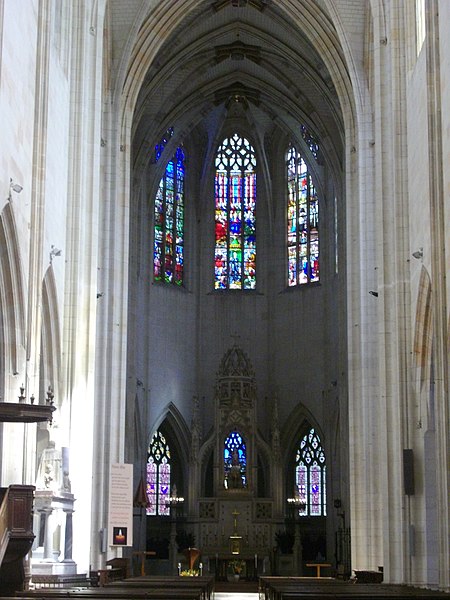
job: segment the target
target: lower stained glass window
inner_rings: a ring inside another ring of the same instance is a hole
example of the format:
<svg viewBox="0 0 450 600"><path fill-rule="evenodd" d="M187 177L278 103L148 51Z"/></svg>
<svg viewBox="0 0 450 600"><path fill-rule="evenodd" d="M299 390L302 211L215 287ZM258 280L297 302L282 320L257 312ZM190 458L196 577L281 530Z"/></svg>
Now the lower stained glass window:
<svg viewBox="0 0 450 600"><path fill-rule="evenodd" d="M326 465L325 454L321 445L320 439L313 428L302 439L296 454L296 460L295 475L296 487L300 501L304 504L304 508L299 509L299 516L326 516Z"/></svg>
<svg viewBox="0 0 450 600"><path fill-rule="evenodd" d="M215 182L215 289L254 289L256 285L256 236L255 219L256 197L256 154L249 141L236 133L231 137L225 139L217 150L215 162L216 169Z"/></svg>
<svg viewBox="0 0 450 600"><path fill-rule="evenodd" d="M147 500L147 505L146 514L150 516L162 515L163 516L169 516L170 510L168 503L170 495L170 477L171 473L170 460L170 450L165 438L159 431L154 434L148 450L147 471L147 484L146 488Z"/></svg>

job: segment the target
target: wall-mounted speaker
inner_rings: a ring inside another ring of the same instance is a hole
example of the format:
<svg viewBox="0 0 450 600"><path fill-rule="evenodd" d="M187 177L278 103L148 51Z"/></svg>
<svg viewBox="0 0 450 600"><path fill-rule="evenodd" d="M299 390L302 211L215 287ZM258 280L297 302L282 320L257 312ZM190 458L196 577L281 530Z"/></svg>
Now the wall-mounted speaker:
<svg viewBox="0 0 450 600"><path fill-rule="evenodd" d="M404 486L404 493L407 495L414 495L415 491L414 476L414 464L413 449L403 449L403 464Z"/></svg>

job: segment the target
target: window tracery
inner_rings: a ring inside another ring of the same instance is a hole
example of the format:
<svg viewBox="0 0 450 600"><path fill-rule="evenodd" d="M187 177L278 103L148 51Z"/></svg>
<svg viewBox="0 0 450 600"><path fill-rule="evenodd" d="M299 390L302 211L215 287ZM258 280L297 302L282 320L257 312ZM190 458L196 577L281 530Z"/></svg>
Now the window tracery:
<svg viewBox="0 0 450 600"><path fill-rule="evenodd" d="M256 199L256 155L254 149L247 139L237 133L224 140L217 150L215 162L216 171L215 178L215 289L254 289L256 285L256 230L255 221Z"/></svg>
<svg viewBox="0 0 450 600"><path fill-rule="evenodd" d="M148 502L146 514L150 516L167 516L171 513L168 504L170 493L171 478L170 449L168 444L162 433L158 430L154 435L149 446L147 464L147 483L146 490Z"/></svg>
<svg viewBox="0 0 450 600"><path fill-rule="evenodd" d="M180 146L176 151L174 156L168 163L164 174L159 183L154 205L154 279L158 282L163 282L180 286L183 284L184 255L184 194L185 172L185 156L183 150Z"/></svg>
<svg viewBox="0 0 450 600"><path fill-rule="evenodd" d="M296 453L295 480L296 489L300 502L304 503L304 508L299 510L299 516L326 516L326 463L325 454L322 447L320 438L313 427L302 439Z"/></svg>
<svg viewBox="0 0 450 600"><path fill-rule="evenodd" d="M319 281L319 200L308 167L297 149L291 143L286 154L287 178L287 243L288 265L288 283L290 287Z"/></svg>

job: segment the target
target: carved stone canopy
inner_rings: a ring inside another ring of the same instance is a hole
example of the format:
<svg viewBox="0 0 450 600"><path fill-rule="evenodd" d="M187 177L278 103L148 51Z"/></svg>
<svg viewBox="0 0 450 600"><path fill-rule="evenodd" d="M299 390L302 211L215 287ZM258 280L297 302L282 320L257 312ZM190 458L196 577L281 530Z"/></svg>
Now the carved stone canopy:
<svg viewBox="0 0 450 600"><path fill-rule="evenodd" d="M217 376L218 383L221 379L230 377L239 378L245 378L254 380L255 376L250 360L238 345L233 345L225 354L221 362Z"/></svg>
<svg viewBox="0 0 450 600"><path fill-rule="evenodd" d="M220 407L224 408L228 411L232 408L239 411L247 409L254 408L256 397L256 388L255 375L250 361L243 351L235 345L226 352L221 362L217 376L216 385L216 396Z"/></svg>

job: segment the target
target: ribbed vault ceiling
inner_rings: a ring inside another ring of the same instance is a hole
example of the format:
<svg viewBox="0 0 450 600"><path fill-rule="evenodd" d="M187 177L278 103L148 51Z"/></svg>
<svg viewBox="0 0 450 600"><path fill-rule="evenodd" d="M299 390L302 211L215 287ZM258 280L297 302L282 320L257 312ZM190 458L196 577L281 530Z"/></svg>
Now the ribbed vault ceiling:
<svg viewBox="0 0 450 600"><path fill-rule="evenodd" d="M241 113L263 137L278 128L290 135L299 135L299 123L305 124L319 141L326 157L336 167L342 166L343 144L343 122L337 94L332 78L320 53L322 47L328 54L338 47L334 29L320 2L309 0L297 1L296 19L282 10L281 3L270 0L211 0L201 3L170 29L165 28L165 36L149 64L142 82L134 112L133 129L134 164L145 165L151 149L168 126L176 127L177 137L190 135L194 130L214 141L237 102ZM144 47L147 42L144 38L155 34L154 11L149 10L141 25L136 46ZM298 9L304 6L304 14Z"/></svg>

